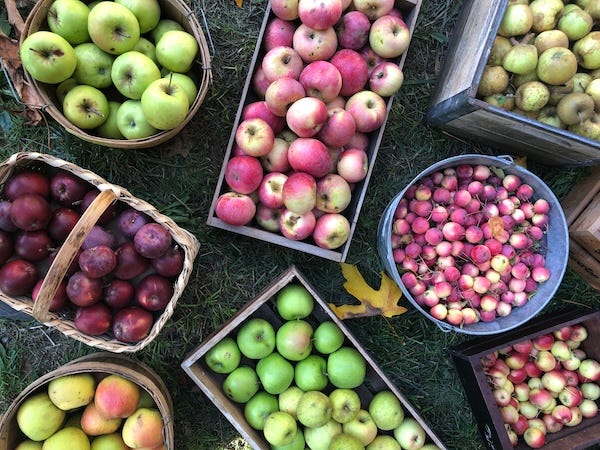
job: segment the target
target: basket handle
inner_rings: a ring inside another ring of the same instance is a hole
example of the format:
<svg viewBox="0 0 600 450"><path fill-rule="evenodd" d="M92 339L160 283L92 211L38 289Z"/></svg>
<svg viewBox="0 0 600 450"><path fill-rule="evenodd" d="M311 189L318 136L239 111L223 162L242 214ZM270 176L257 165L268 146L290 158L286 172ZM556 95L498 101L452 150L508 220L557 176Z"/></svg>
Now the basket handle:
<svg viewBox="0 0 600 450"><path fill-rule="evenodd" d="M50 304L57 291L58 287L79 249L92 228L108 206L117 199L117 195L112 189L107 189L100 192L84 212L79 220L66 238L49 268L40 288L37 298L33 305L33 309L32 314L35 319L43 323L50 320L49 311Z"/></svg>

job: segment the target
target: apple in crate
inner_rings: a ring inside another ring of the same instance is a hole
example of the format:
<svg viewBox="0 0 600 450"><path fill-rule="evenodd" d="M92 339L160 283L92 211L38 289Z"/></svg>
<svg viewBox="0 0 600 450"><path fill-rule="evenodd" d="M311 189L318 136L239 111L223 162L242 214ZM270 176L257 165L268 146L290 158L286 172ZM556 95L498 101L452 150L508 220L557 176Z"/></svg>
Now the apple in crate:
<svg viewBox="0 0 600 450"><path fill-rule="evenodd" d="M326 61L332 57L337 48L337 36L333 26L324 30L318 30L311 28L304 24L300 24L296 29L293 38L293 42L292 46L304 62L308 63L320 60Z"/></svg>
<svg viewBox="0 0 600 450"><path fill-rule="evenodd" d="M369 76L367 64L365 60L357 51L349 49L340 49L332 55L330 62L337 68L342 78L342 86L340 91L340 95L347 97L352 95L364 89L366 85Z"/></svg>
<svg viewBox="0 0 600 450"><path fill-rule="evenodd" d="M353 0L353 4L355 9L367 15L370 20L375 20L382 16L389 14L393 10L394 6L394 0L380 0L376 1L370 0Z"/></svg>
<svg viewBox="0 0 600 450"><path fill-rule="evenodd" d="M282 46L291 47L293 42L293 34L296 28L293 22L276 17L275 17L269 21L265 29L264 38L264 46L266 51L278 46Z"/></svg>
<svg viewBox="0 0 600 450"><path fill-rule="evenodd" d="M333 437L343 432L341 424L332 419L331 419L323 425L318 427L307 427L303 429L306 446L311 449L318 450L328 449Z"/></svg>
<svg viewBox="0 0 600 450"><path fill-rule="evenodd" d="M308 137L306 138L297 138L291 143L288 149L287 156L289 164L295 171L304 172L316 178L324 176L329 173L332 163L332 158L329 151L323 142L315 138Z"/></svg>
<svg viewBox="0 0 600 450"><path fill-rule="evenodd" d="M327 103L333 101L340 93L342 86L342 78L340 72L334 65L327 61L315 61L306 65L300 74L299 81L303 86L307 96L318 98Z"/></svg>
<svg viewBox="0 0 600 450"><path fill-rule="evenodd" d="M261 63L261 67L265 77L268 82L272 82L280 78L287 77L295 79L298 79L301 72L304 66L302 59L295 48L289 47L279 46L268 51L264 56Z"/></svg>
<svg viewBox="0 0 600 450"><path fill-rule="evenodd" d="M328 147L338 148L347 146L356 132L356 123L353 116L343 108L330 106L328 109L328 118L327 120L319 132L317 138L323 141Z"/></svg>
<svg viewBox="0 0 600 450"><path fill-rule="evenodd" d="M407 26L401 18L389 14L378 18L372 23L369 34L369 43L374 52L384 58L395 58L403 54L406 50L410 42L410 32Z"/></svg>
<svg viewBox="0 0 600 450"><path fill-rule="evenodd" d="M236 143L246 155L257 157L266 155L271 149L273 145L275 136L274 132L270 125L264 120L258 117L246 119L239 124L235 134L235 139Z"/></svg>
<svg viewBox="0 0 600 450"><path fill-rule="evenodd" d="M293 78L287 77L283 77L271 82L268 86L265 92L265 102L270 112L277 117L285 118L288 110L291 105L298 100L304 98L306 94L304 87L301 82Z"/></svg>
<svg viewBox="0 0 600 450"><path fill-rule="evenodd" d="M355 10L344 13L336 27L335 27L338 39L338 43L340 47L355 50L359 50L367 44L371 23L368 16L363 12L359 10Z"/></svg>
<svg viewBox="0 0 600 450"><path fill-rule="evenodd" d="M304 172L294 172L288 176L283 185L281 194L283 203L287 209L297 214L302 215L310 211L316 206L317 183L314 177Z"/></svg>
<svg viewBox="0 0 600 450"><path fill-rule="evenodd" d="M355 119L357 131L367 133L374 131L381 127L385 119L386 113L386 104L382 97L374 92L367 90L363 90L351 96L346 103L346 110L350 112Z"/></svg>
<svg viewBox="0 0 600 450"><path fill-rule="evenodd" d="M317 30L324 30L332 27L337 23L341 16L343 9L341 0L298 0L298 15L301 22L310 27Z"/></svg>
<svg viewBox="0 0 600 450"><path fill-rule="evenodd" d="M249 194L255 191L259 186L263 177L263 170L259 159L246 155L238 155L230 159L227 163L225 170L225 180L228 186L236 192L243 194Z"/></svg>
<svg viewBox="0 0 600 450"><path fill-rule="evenodd" d="M256 211L256 205L251 197L247 195L234 192L227 192L219 196L216 203L215 210L217 217L226 223L235 226L240 226L245 225L251 221L255 215Z"/></svg>
<svg viewBox="0 0 600 450"><path fill-rule="evenodd" d="M383 97L388 97L396 93L401 87L404 81L404 76L402 71L398 65L389 61L380 64L372 71L369 80L369 89Z"/></svg>
<svg viewBox="0 0 600 450"><path fill-rule="evenodd" d="M348 239L350 231L350 225L348 219L340 213L328 213L321 216L317 219L313 233L313 238L316 244L321 248L332 249L338 248L344 244Z"/></svg>

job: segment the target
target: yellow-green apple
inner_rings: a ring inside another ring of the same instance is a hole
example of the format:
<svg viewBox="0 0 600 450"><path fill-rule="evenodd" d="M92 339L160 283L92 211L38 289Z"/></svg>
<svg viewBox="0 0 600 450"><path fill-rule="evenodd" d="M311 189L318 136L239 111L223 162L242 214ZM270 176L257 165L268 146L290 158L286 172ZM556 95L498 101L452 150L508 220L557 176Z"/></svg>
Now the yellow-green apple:
<svg viewBox="0 0 600 450"><path fill-rule="evenodd" d="M356 417L361 409L361 401L357 392L353 389L337 388L332 391L329 395L330 400L332 404L332 419L341 424L351 421Z"/></svg>
<svg viewBox="0 0 600 450"><path fill-rule="evenodd" d="M332 249L338 248L347 242L350 232L350 224L347 218L341 214L337 213L327 213L318 217L312 237L316 244L321 248Z"/></svg>
<svg viewBox="0 0 600 450"><path fill-rule="evenodd" d="M130 10L131 10L138 20L141 34L147 33L157 26L161 17L161 9L158 0L115 0L116 2L125 6Z"/></svg>
<svg viewBox="0 0 600 450"><path fill-rule="evenodd" d="M375 67L376 67L383 62L387 60L387 59L380 56L374 52L370 45L365 45L362 49L358 50L358 51L361 56L365 61L367 65L368 71L368 76L370 76Z"/></svg>
<svg viewBox="0 0 600 450"><path fill-rule="evenodd" d="M357 148L348 148L342 152L337 163L337 173L350 183L356 183L361 181L366 177L368 170L368 156L365 151Z"/></svg>
<svg viewBox="0 0 600 450"><path fill-rule="evenodd" d="M539 369L544 372L547 372L555 368L557 362L555 356L548 350L543 350L538 352L535 358L534 362Z"/></svg>
<svg viewBox="0 0 600 450"><path fill-rule="evenodd" d="M298 214L284 208L281 212L279 219L279 230L284 237L293 240L303 240L309 237L312 233L316 224L316 219L315 215L311 210L303 214Z"/></svg>
<svg viewBox="0 0 600 450"><path fill-rule="evenodd" d="M570 41L575 41L582 38L588 34L592 29L594 21L590 14L586 11L580 8L572 8L562 14L557 24L557 28L565 33L568 37Z"/></svg>
<svg viewBox="0 0 600 450"><path fill-rule="evenodd" d="M305 172L317 178L324 176L329 172L331 165L331 156L326 146L319 140L315 138L304 138L298 137L289 146L287 155L290 166L296 171Z"/></svg>
<svg viewBox="0 0 600 450"><path fill-rule="evenodd" d="M48 384L48 394L52 402L59 408L66 411L78 408L87 405L93 400L96 383L94 378L91 374L85 373L80 374L64 375L51 380Z"/></svg>
<svg viewBox="0 0 600 450"><path fill-rule="evenodd" d="M559 47L554 47L545 51L539 55L536 70L538 78L545 83L552 85L563 85L572 78L577 72L578 66L576 57L570 49Z"/></svg>
<svg viewBox="0 0 600 450"><path fill-rule="evenodd" d="M136 44L132 49L132 51L137 51L147 56L151 59L157 64L156 55L156 48L154 44L148 39L142 36L141 36Z"/></svg>
<svg viewBox="0 0 600 450"><path fill-rule="evenodd" d="M291 361L299 361L307 357L312 352L312 341L313 329L310 323L302 319L284 322L276 331L276 346L277 350L282 356Z"/></svg>
<svg viewBox="0 0 600 450"><path fill-rule="evenodd" d="M91 442L90 450L127 450L129 449L123 440L120 432L111 433L95 437Z"/></svg>
<svg viewBox="0 0 600 450"><path fill-rule="evenodd" d="M397 428L404 419L404 411L398 398L391 390L383 390L375 394L369 403L368 410L375 423L379 429L388 431Z"/></svg>
<svg viewBox="0 0 600 450"><path fill-rule="evenodd" d="M291 443L282 446L272 445L271 448L273 450L305 450L306 446L303 429L298 428L296 433Z"/></svg>
<svg viewBox="0 0 600 450"><path fill-rule="evenodd" d="M298 18L298 6L299 0L272 0L270 3L273 13L279 18L288 21L292 21Z"/></svg>
<svg viewBox="0 0 600 450"><path fill-rule="evenodd" d="M66 39L71 45L75 45L83 43L89 40L89 37L87 25L88 17L90 10L86 4L79 0L56 0L51 4L47 14L47 21L50 31L55 33Z"/></svg>
<svg viewBox="0 0 600 450"><path fill-rule="evenodd" d="M368 411L362 408L353 419L343 424L342 427L343 433L353 436L366 446L374 440L378 432L376 424Z"/></svg>
<svg viewBox="0 0 600 450"><path fill-rule="evenodd" d="M167 130L175 128L182 123L187 115L189 107L188 99L186 93L180 85L169 78L160 78L150 83L143 93L141 99L142 109L147 120L152 126L160 130Z"/></svg>
<svg viewBox="0 0 600 450"><path fill-rule="evenodd" d="M318 30L323 30L334 26L341 17L343 8L341 0L299 0L298 5L298 14L301 22L311 28Z"/></svg>
<svg viewBox="0 0 600 450"><path fill-rule="evenodd" d="M339 46L348 49L359 50L365 46L367 42L371 23L367 15L359 10L353 10L345 13L335 27Z"/></svg>
<svg viewBox="0 0 600 450"><path fill-rule="evenodd" d="M539 54L546 50L550 48L557 47L569 48L569 40L567 36L563 31L556 29L547 30L537 34L535 37L533 42L537 49Z"/></svg>
<svg viewBox="0 0 600 450"><path fill-rule="evenodd" d="M263 169L259 160L251 156L245 155L238 155L230 159L227 163L225 169L225 180L228 186L236 192L243 194L249 194L257 190L263 177Z"/></svg>
<svg viewBox="0 0 600 450"><path fill-rule="evenodd" d="M564 425L568 427L575 427L581 423L584 417L581 411L579 406L573 406L569 408L571 416L571 420L567 421Z"/></svg>
<svg viewBox="0 0 600 450"><path fill-rule="evenodd" d="M341 75L342 79L342 86L340 92L342 96L348 97L364 89L368 80L368 69L367 64L363 57L356 51L351 49L340 49L331 57L330 62L337 68Z"/></svg>
<svg viewBox="0 0 600 450"><path fill-rule="evenodd" d="M262 387L267 393L276 395L280 394L289 388L294 378L294 366L286 359L277 352L271 352L270 354L260 359L256 366L256 371Z"/></svg>
<svg viewBox="0 0 600 450"><path fill-rule="evenodd" d="M242 226L248 224L253 218L256 213L256 205L253 199L248 195L235 192L226 192L219 196L215 205L215 213L219 219L230 225L237 226Z"/></svg>
<svg viewBox="0 0 600 450"><path fill-rule="evenodd" d="M344 178L337 174L331 173L317 180L316 191L316 200L315 207L319 210L328 213L338 213L344 211L351 201L351 191L350 186Z"/></svg>
<svg viewBox="0 0 600 450"><path fill-rule="evenodd" d="M591 418L595 417L598 413L598 406L595 401L586 398L580 403L579 408L581 413L584 418Z"/></svg>
<svg viewBox="0 0 600 450"><path fill-rule="evenodd" d="M366 450L401 450L400 444L391 436L387 435L378 435L366 448ZM438 450L438 446L434 449Z"/></svg>
<svg viewBox="0 0 600 450"><path fill-rule="evenodd" d="M118 55L132 49L140 38L140 29L138 20L132 12L126 7L120 4L110 1L100 1L90 12L88 16L88 30L91 40L99 47L107 53Z"/></svg>
<svg viewBox="0 0 600 450"><path fill-rule="evenodd" d="M260 359L265 357L271 353L275 347L275 331L273 325L265 319L257 317L253 317L242 324L237 332L236 341L239 349L242 354L248 358L253 359Z"/></svg>
<svg viewBox="0 0 600 450"><path fill-rule="evenodd" d="M194 80L190 75L182 73L171 72L167 74L162 78L168 79L172 79L172 81L180 85L185 92L188 99L189 106L193 104L196 98L198 92L198 88Z"/></svg>
<svg viewBox="0 0 600 450"><path fill-rule="evenodd" d="M300 398L304 393L300 388L294 385L292 385L278 395L279 410L287 412L296 418L297 405Z"/></svg>
<svg viewBox="0 0 600 450"><path fill-rule="evenodd" d="M162 34L159 41L156 44L156 57L159 64L163 67L170 71L183 73L189 71L199 51L199 46L195 37L190 33L180 30L171 30Z"/></svg>
<svg viewBox="0 0 600 450"><path fill-rule="evenodd" d="M252 88L254 92L257 96L259 100L264 100L264 95L265 97L266 90L271 82L267 79L265 75L265 71L263 70L262 66L258 66L255 70L254 74L252 76L251 82Z"/></svg>
<svg viewBox="0 0 600 450"><path fill-rule="evenodd" d="M119 131L117 119L118 111L122 103L115 101L109 101L109 113L107 119L98 127L94 129L95 133L102 137L110 139L125 139L124 135Z"/></svg>
<svg viewBox="0 0 600 450"><path fill-rule="evenodd" d="M35 79L44 83L57 84L71 77L77 65L77 59L73 48L70 43L58 34L47 31L37 31L28 36L23 42L20 48L20 56L24 69Z"/></svg>
<svg viewBox="0 0 600 450"><path fill-rule="evenodd" d="M162 18L154 28L150 31L150 35L152 40L154 44L158 43L163 34L169 31L175 30L184 31L183 27L180 23L175 20L166 18Z"/></svg>
<svg viewBox="0 0 600 450"><path fill-rule="evenodd" d="M300 82L294 78L286 77L279 78L269 84L264 94L265 102L270 112L277 117L285 118L285 117L290 105L296 101L305 97L306 93L304 88Z"/></svg>
<svg viewBox="0 0 600 450"><path fill-rule="evenodd" d="M285 286L277 293L275 300L277 311L282 318L286 320L301 319L308 317L314 309L314 300L311 293L303 286L299 284L292 283Z"/></svg>
<svg viewBox="0 0 600 450"><path fill-rule="evenodd" d="M356 132L356 124L353 116L342 107L334 107L328 106L328 119L317 135L317 138L323 141L329 148L339 148L347 145Z"/></svg>
<svg viewBox="0 0 600 450"><path fill-rule="evenodd" d="M598 384L591 382L585 382L580 385L580 388L583 394L584 398L589 399L594 401L600 398L600 387Z"/></svg>
<svg viewBox="0 0 600 450"><path fill-rule="evenodd" d="M306 445L312 450L328 450L331 440L337 435L342 433L342 428L341 424L332 419L330 419L323 425L316 427L308 427L304 428L304 436Z"/></svg>
<svg viewBox="0 0 600 450"><path fill-rule="evenodd" d="M43 448L47 450L56 450L64 448L68 448L74 450L86 450L90 448L90 444L88 436L79 428L75 427L66 427L59 430L44 441Z"/></svg>
<svg viewBox="0 0 600 450"><path fill-rule="evenodd" d="M584 92L591 96L593 99L595 104L595 108L596 108L600 107L600 79L595 79L590 81L590 82L586 87ZM580 341L575 341L578 342L582 342Z"/></svg>
<svg viewBox="0 0 600 450"><path fill-rule="evenodd" d="M323 354L329 354L337 350L343 345L345 338L343 333L337 324L331 320L327 320L320 323L314 331L313 342L314 348L319 352Z"/></svg>
<svg viewBox="0 0 600 450"><path fill-rule="evenodd" d="M100 89L108 87L112 85L111 70L114 59L114 56L107 53L102 50L93 43L87 42L78 45L74 47L74 51L77 58L77 65L72 77L76 80L78 84L86 84Z"/></svg>
<svg viewBox="0 0 600 450"><path fill-rule="evenodd" d="M259 380L254 368L247 365L240 365L227 375L223 382L222 388L226 396L237 403L245 403L258 392L259 386Z"/></svg>
<svg viewBox="0 0 600 450"><path fill-rule="evenodd" d="M125 419L122 430L122 435L124 443L132 448L149 447L149 448L156 447L162 444L164 440L163 435L163 419L159 410L154 408L140 408Z"/></svg>
<svg viewBox="0 0 600 450"><path fill-rule="evenodd" d="M282 19L278 17L270 19L265 28L263 39L265 51L268 51L273 48L279 46L292 47L293 43L293 35L296 28L295 24L291 21Z"/></svg>
<svg viewBox="0 0 600 450"><path fill-rule="evenodd" d="M239 366L241 359L241 352L240 352L236 342L231 336L226 336L207 351L204 357L207 366L213 371L217 373L229 373Z"/></svg>
<svg viewBox="0 0 600 450"><path fill-rule="evenodd" d="M593 359L589 358L581 361L580 365L577 371L580 381L585 382L597 382L600 378L600 363Z"/></svg>
<svg viewBox="0 0 600 450"><path fill-rule="evenodd" d="M98 127L107 119L109 112L109 108L108 101L104 93L98 89L87 85L79 85L72 88L65 96L63 103L63 113L70 122L82 129L92 129Z"/></svg>
<svg viewBox="0 0 600 450"><path fill-rule="evenodd" d="M410 32L404 21L398 17L390 15L384 15L373 22L370 29L369 36L369 43L374 52L385 58L395 58L403 54L408 48L410 41Z"/></svg>
<svg viewBox="0 0 600 450"><path fill-rule="evenodd" d="M323 392L316 390L310 390L312 391L307 391L301 396L297 406L297 420L306 427L316 427L321 426L328 422L331 418L332 408L331 402L328 396Z"/></svg>
<svg viewBox="0 0 600 450"><path fill-rule="evenodd" d="M51 400L47 392L41 392L29 396L21 403L17 410L16 419L19 430L28 438L35 441L41 441L48 438L60 428L64 421L66 412L57 407Z"/></svg>
<svg viewBox="0 0 600 450"><path fill-rule="evenodd" d="M284 172L288 171L290 167L287 156L290 143L279 137L276 137L272 148L270 152L260 157L261 163L266 171L277 172Z"/></svg>
<svg viewBox="0 0 600 450"><path fill-rule="evenodd" d="M118 374L111 374L99 381L96 390L94 398L94 403L100 414L107 418L125 418L133 414L137 407L141 394L140 387L132 381Z"/></svg>
<svg viewBox="0 0 600 450"><path fill-rule="evenodd" d="M598 40L600 36L600 32L596 31L592 31L582 38L573 43L572 48L573 53L576 55L579 65L586 69L594 70L595 69L600 68L600 45L598 45Z"/></svg>
<svg viewBox="0 0 600 450"><path fill-rule="evenodd" d="M363 356L355 348L347 346L343 346L329 355L327 361L327 372L332 385L339 388L356 388L362 384L366 375L366 362Z"/></svg>
<svg viewBox="0 0 600 450"><path fill-rule="evenodd" d="M404 76L402 71L398 65L388 61L380 64L373 70L369 78L369 89L383 97L388 97L394 95L401 87L404 81Z"/></svg>
<svg viewBox="0 0 600 450"><path fill-rule="evenodd" d="M67 92L79 84L75 79L71 77L63 81L56 86L55 94L59 104L62 105Z"/></svg>
<svg viewBox="0 0 600 450"><path fill-rule="evenodd" d="M293 36L293 47L302 60L307 63L319 60L329 60L336 50L338 44L335 29L331 27L324 30L316 30L301 23L296 29Z"/></svg>
<svg viewBox="0 0 600 450"><path fill-rule="evenodd" d="M318 391L322 390L327 386L328 380L325 370L326 370L326 361L322 356L315 354L311 354L302 360L297 362L294 367L294 381L296 385L306 392L307 391L315 390Z"/></svg>
<svg viewBox="0 0 600 450"><path fill-rule="evenodd" d="M286 113L286 121L288 126L295 134L301 138L309 138L315 136L320 130L328 119L327 105L321 99L314 97L304 97L297 100L290 105Z"/></svg>
<svg viewBox="0 0 600 450"><path fill-rule="evenodd" d="M243 412L246 420L251 427L257 430L262 430L264 427L264 423L267 417L273 412L278 410L278 402L276 396L264 391L259 391L245 403Z"/></svg>
<svg viewBox="0 0 600 450"><path fill-rule="evenodd" d="M386 104L380 95L368 90L363 90L351 96L346 103L346 110L352 114L355 120L357 131L367 133L374 131L380 127L385 120L386 112Z"/></svg>
<svg viewBox="0 0 600 450"><path fill-rule="evenodd" d="M279 134L285 127L284 113L281 117L272 113L265 100L259 100L248 104L242 109L241 120L257 117L261 118L267 122L271 127L275 134Z"/></svg>
<svg viewBox="0 0 600 450"><path fill-rule="evenodd" d="M279 172L270 172L264 176L257 190L258 199L261 204L269 208L276 209L282 207L284 203L283 198L283 187L288 178L286 174Z"/></svg>
<svg viewBox="0 0 600 450"><path fill-rule="evenodd" d="M93 401L84 408L81 418L80 426L85 433L90 436L95 436L115 432L120 426L123 419L119 417L110 419L105 418L98 410Z"/></svg>
<svg viewBox="0 0 600 450"><path fill-rule="evenodd" d="M566 341L556 340L552 345L550 351L559 362L567 361L571 356L571 350L568 345Z"/></svg>
<svg viewBox="0 0 600 450"><path fill-rule="evenodd" d="M364 450L365 446L355 437L342 432L341 434L334 436L329 446L328 450Z"/></svg>
<svg viewBox="0 0 600 450"><path fill-rule="evenodd" d="M301 72L304 66L302 59L295 48L282 46L278 46L268 51L262 58L261 67L264 74L264 77L269 83L274 81L279 78L286 77L298 79Z"/></svg>
<svg viewBox="0 0 600 450"><path fill-rule="evenodd" d="M315 61L306 65L299 76L299 81L302 85L307 96L319 98L324 102L328 103L335 99L340 93L342 85L342 78L338 69L332 63L325 61Z"/></svg>
<svg viewBox="0 0 600 450"><path fill-rule="evenodd" d="M412 417L407 417L403 421L393 432L396 439L400 444L403 449L410 450L415 450L419 449L423 446L426 439L426 434L422 426Z"/></svg>
<svg viewBox="0 0 600 450"><path fill-rule="evenodd" d="M374 21L379 18L390 13L394 8L394 0L353 0L352 2L354 9L363 13L366 14L371 21Z"/></svg>
<svg viewBox="0 0 600 450"><path fill-rule="evenodd" d="M274 446L280 446L287 445L293 442L298 429L296 420L288 413L281 411L275 411L268 416L265 420L263 428L263 434L268 443Z"/></svg>
<svg viewBox="0 0 600 450"><path fill-rule="evenodd" d="M316 198L317 186L315 178L310 174L303 172L292 172L287 178L282 187L282 197L283 205L290 211L296 214L301 215L305 214L313 209L316 203Z"/></svg>
<svg viewBox="0 0 600 450"><path fill-rule="evenodd" d="M118 91L127 98L132 99L139 100L146 89L151 83L161 77L159 68L148 56L136 51L128 51L117 56L112 64L111 73L111 77L114 84Z"/></svg>
<svg viewBox="0 0 600 450"><path fill-rule="evenodd" d="M117 128L124 137L128 139L138 139L148 137L158 133L158 130L149 124L143 112L141 102L137 100L130 99L123 102L119 107L116 114L116 120Z"/></svg>
<svg viewBox="0 0 600 450"><path fill-rule="evenodd" d="M235 136L235 142L246 155L254 157L264 156L271 150L274 142L275 135L273 130L267 122L259 117L246 119L241 122L236 129Z"/></svg>

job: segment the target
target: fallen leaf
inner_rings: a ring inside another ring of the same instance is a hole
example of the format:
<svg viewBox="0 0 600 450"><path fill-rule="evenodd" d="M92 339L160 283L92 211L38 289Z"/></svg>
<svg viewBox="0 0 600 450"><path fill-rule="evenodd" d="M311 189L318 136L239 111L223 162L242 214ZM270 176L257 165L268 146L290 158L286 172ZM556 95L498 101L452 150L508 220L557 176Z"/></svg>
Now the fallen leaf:
<svg viewBox="0 0 600 450"><path fill-rule="evenodd" d="M514 158L514 163L524 168L527 168L527 157L525 156L521 156L523 157L518 157Z"/></svg>
<svg viewBox="0 0 600 450"><path fill-rule="evenodd" d="M491 233L493 237L497 237L503 235L505 230L503 221L500 217L496 216L492 216L494 217L490 217L488 221L490 228Z"/></svg>
<svg viewBox="0 0 600 450"><path fill-rule="evenodd" d="M5 0L4 2L7 12L8 20L15 28L18 37L21 36L24 29L24 21L17 8L16 2L13 0Z"/></svg>
<svg viewBox="0 0 600 450"><path fill-rule="evenodd" d="M243 0L235 0L235 3L238 8L242 8L243 4Z"/></svg>
<svg viewBox="0 0 600 450"><path fill-rule="evenodd" d="M356 266L341 262L342 274L347 281L344 285L345 290L359 300L360 304L356 305L344 305L338 306L330 303L329 305L333 311L340 319L344 319L382 315L386 317L391 317L402 314L408 309L397 304L399 300L402 296L402 292L396 283L383 272L381 272L381 284L379 290L374 289L368 285Z"/></svg>

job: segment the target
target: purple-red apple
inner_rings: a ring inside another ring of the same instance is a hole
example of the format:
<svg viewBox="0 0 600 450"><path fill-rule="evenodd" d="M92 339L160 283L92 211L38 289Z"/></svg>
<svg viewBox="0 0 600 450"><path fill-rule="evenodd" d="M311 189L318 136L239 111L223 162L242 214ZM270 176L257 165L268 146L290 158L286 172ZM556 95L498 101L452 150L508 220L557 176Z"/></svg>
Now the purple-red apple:
<svg viewBox="0 0 600 450"><path fill-rule="evenodd" d="M364 47L367 42L371 23L367 15L362 12L357 10L353 10L345 13L335 27L338 39L338 43L341 48L346 48L354 50L358 50Z"/></svg>
<svg viewBox="0 0 600 450"><path fill-rule="evenodd" d="M357 51L350 49L340 49L331 57L330 62L337 68L341 75L342 79L342 87L339 93L343 96L350 96L364 89L369 77L367 64L365 60Z"/></svg>

